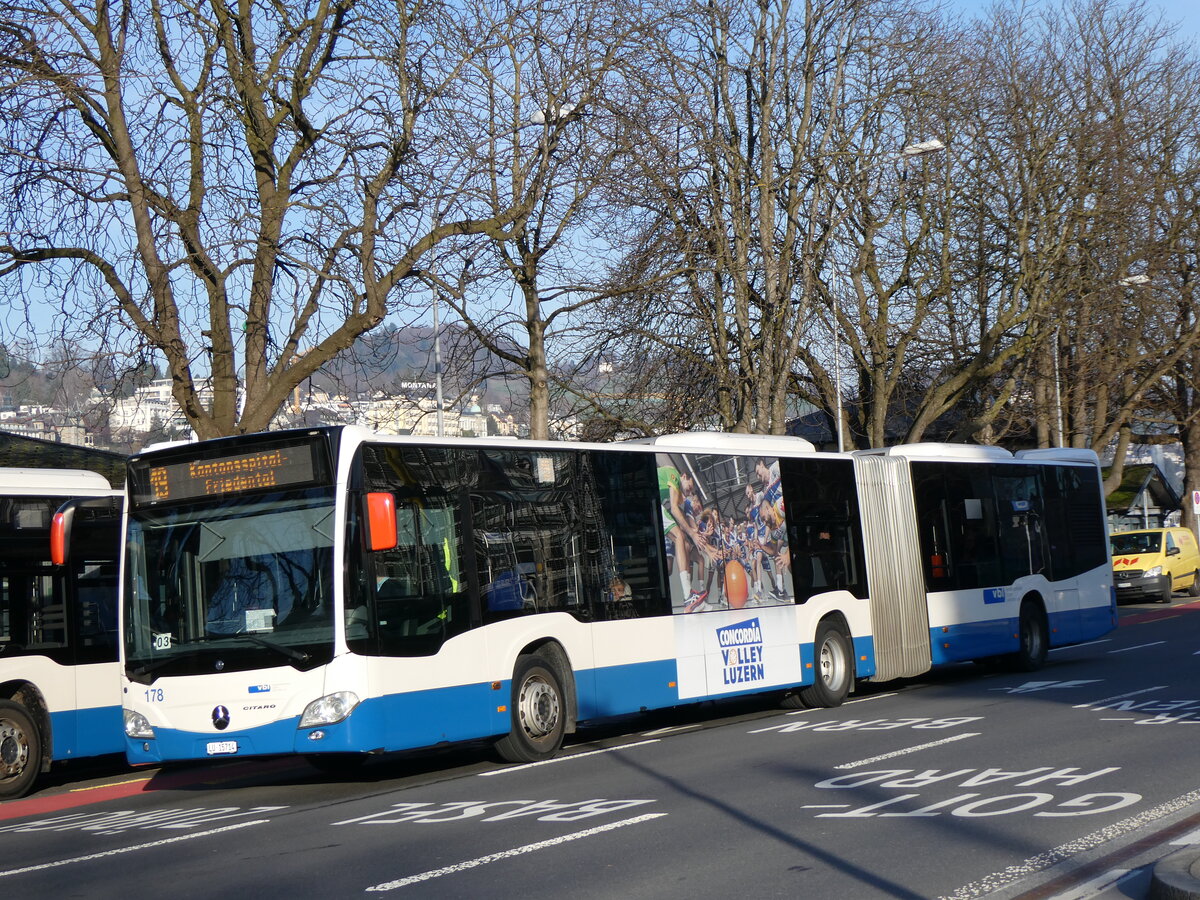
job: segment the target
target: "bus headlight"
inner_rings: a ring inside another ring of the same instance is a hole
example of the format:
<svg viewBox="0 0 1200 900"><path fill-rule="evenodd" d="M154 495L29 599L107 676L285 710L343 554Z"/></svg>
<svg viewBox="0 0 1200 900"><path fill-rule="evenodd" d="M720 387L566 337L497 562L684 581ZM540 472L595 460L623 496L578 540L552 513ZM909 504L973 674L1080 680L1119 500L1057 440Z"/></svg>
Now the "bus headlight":
<svg viewBox="0 0 1200 900"><path fill-rule="evenodd" d="M147 718L142 714L126 708L123 712L125 733L128 737L136 739L151 739L155 737L155 733Z"/></svg>
<svg viewBox="0 0 1200 900"><path fill-rule="evenodd" d="M359 697L355 693L347 691L341 691L320 698L311 702L304 710L298 727L303 728L320 726L333 724L347 718L360 701Z"/></svg>
<svg viewBox="0 0 1200 900"><path fill-rule="evenodd" d="M1144 573L1145 577L1160 577L1163 573L1163 567L1160 565L1147 569Z"/></svg>

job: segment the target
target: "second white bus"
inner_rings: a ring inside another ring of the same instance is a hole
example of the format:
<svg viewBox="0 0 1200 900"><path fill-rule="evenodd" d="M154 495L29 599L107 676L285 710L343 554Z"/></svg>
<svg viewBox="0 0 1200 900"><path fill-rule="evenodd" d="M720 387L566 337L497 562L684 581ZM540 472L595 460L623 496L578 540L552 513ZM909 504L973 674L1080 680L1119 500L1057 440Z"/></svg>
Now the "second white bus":
<svg viewBox="0 0 1200 900"><path fill-rule="evenodd" d="M124 752L118 665L117 584L121 495L98 473L82 470L0 468L0 801L24 795L52 762ZM59 566L51 561L51 529L56 513L67 502L79 505L66 514L75 519L70 546L59 545Z"/></svg>

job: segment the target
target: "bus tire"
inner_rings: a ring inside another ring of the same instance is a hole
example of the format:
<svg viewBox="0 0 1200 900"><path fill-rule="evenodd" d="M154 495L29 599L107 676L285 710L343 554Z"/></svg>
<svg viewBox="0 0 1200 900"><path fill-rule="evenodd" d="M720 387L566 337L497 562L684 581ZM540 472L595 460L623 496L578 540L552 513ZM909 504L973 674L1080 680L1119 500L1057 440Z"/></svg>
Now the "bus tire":
<svg viewBox="0 0 1200 900"><path fill-rule="evenodd" d="M853 679L851 646L850 639L842 627L833 621L825 620L818 625L814 646L815 664L814 683L801 689L796 695L804 708L828 708L840 706L848 696Z"/></svg>
<svg viewBox="0 0 1200 900"><path fill-rule="evenodd" d="M511 727L509 733L495 743L495 749L504 761L516 763L534 762L552 758L559 752L564 738L567 710L560 678L555 669L547 660L535 653L519 656L514 670L510 707Z"/></svg>
<svg viewBox="0 0 1200 900"><path fill-rule="evenodd" d="M1174 592L1173 577L1168 573L1165 577L1165 582L1162 590L1162 594L1158 601L1162 603L1170 603Z"/></svg>
<svg viewBox="0 0 1200 900"><path fill-rule="evenodd" d="M41 768L42 746L41 736L33 719L23 706L8 700L0 700L0 800L14 799L25 795L31 788Z"/></svg>
<svg viewBox="0 0 1200 900"><path fill-rule="evenodd" d="M1187 590L1189 596L1194 597L1200 597L1200 569L1193 573L1193 580Z"/></svg>
<svg viewBox="0 0 1200 900"><path fill-rule="evenodd" d="M799 691L789 691L783 695L780 701L780 707L787 709L807 709Z"/></svg>
<svg viewBox="0 0 1200 900"><path fill-rule="evenodd" d="M1012 670L1023 672L1035 671L1041 668L1047 658L1049 633L1046 615L1038 603L1028 600L1022 603L1019 616L1019 627L1018 631L1020 645L1018 651L1009 658Z"/></svg>

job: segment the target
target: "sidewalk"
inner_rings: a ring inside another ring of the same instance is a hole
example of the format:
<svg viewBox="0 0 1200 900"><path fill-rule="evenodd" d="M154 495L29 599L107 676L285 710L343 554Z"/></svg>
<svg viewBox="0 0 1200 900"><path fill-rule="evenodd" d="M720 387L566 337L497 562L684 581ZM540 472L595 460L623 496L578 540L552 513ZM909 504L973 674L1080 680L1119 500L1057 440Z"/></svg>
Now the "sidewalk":
<svg viewBox="0 0 1200 900"><path fill-rule="evenodd" d="M1068 891L1052 895L1051 900L1200 900L1200 845L1190 845L1174 851L1152 863L1133 869L1114 869L1086 883L1078 885Z"/></svg>
<svg viewBox="0 0 1200 900"><path fill-rule="evenodd" d="M1190 846L1177 851L1158 861L1154 866L1147 897L1153 900L1200 900L1200 847Z"/></svg>

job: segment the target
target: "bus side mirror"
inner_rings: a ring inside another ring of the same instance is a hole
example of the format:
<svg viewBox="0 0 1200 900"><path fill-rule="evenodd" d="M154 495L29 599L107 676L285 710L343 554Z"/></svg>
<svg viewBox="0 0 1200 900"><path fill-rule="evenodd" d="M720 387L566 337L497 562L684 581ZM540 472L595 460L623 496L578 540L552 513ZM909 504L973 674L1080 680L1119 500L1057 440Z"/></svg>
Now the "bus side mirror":
<svg viewBox="0 0 1200 900"><path fill-rule="evenodd" d="M106 497L77 498L66 501L55 514L51 522L50 539L51 561L56 565L65 565L70 555L72 541L71 532L77 525L85 530L85 535L81 540L87 541L87 525L112 520L114 528L119 528L124 499L117 496Z"/></svg>
<svg viewBox="0 0 1200 900"><path fill-rule="evenodd" d="M370 492L366 494L367 518L367 545L369 550L376 551L394 549L398 544L395 498L390 492Z"/></svg>
<svg viewBox="0 0 1200 900"><path fill-rule="evenodd" d="M70 532L74 516L75 506L68 504L55 513L51 522L50 537L50 551L52 563L57 566L65 565L69 556L70 544Z"/></svg>

